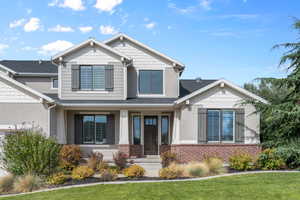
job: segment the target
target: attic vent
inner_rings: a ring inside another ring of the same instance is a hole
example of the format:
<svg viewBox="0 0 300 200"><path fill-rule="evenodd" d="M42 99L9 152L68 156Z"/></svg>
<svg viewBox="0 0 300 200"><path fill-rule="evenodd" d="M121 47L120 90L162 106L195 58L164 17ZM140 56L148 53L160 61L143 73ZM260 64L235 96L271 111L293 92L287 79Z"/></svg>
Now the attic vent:
<svg viewBox="0 0 300 200"><path fill-rule="evenodd" d="M202 81L201 77L198 77L195 79L197 83L200 83Z"/></svg>

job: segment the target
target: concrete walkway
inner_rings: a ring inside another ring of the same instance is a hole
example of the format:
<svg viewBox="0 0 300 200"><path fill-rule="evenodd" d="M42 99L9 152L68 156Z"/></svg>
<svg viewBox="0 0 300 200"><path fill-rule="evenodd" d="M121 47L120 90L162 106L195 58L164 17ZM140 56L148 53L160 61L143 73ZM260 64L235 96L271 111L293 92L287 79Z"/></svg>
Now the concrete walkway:
<svg viewBox="0 0 300 200"><path fill-rule="evenodd" d="M167 180L151 180L131 181L121 181L101 182L95 183L76 185L59 187L59 188L44 189L26 193L13 194L5 195L1 195L0 198L3 197L7 197L23 195L36 193L52 191L60 190L65 189L75 188L92 186L99 185L103 185L112 184L110 185L116 184L120 184L139 183L151 183L170 182L175 182L194 181L199 181L213 179L223 177L252 174L269 173L300 173L300 171L295 171L279 170L276 170L272 171L256 171L246 172L230 173L219 175L206 177L196 178L181 179Z"/></svg>

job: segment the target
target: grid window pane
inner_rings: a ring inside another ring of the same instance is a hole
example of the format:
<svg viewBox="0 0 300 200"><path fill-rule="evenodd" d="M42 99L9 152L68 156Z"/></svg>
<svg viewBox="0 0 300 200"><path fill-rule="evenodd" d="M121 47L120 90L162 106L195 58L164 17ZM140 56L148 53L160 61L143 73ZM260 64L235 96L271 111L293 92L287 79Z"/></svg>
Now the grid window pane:
<svg viewBox="0 0 300 200"><path fill-rule="evenodd" d="M223 128L222 135L222 140L225 141L233 141L233 134L234 128L233 130L234 122L234 111L223 111L222 120L222 130Z"/></svg>
<svg viewBox="0 0 300 200"><path fill-rule="evenodd" d="M91 90L93 85L92 86L93 81L93 77L92 66L81 66L80 69L80 88L84 90Z"/></svg>
<svg viewBox="0 0 300 200"><path fill-rule="evenodd" d="M58 79L53 79L52 82L53 80L52 87L54 88L58 88Z"/></svg>
<svg viewBox="0 0 300 200"><path fill-rule="evenodd" d="M134 136L133 140L134 144L140 144L141 140L141 120L140 116L134 116L133 119L133 136Z"/></svg>
<svg viewBox="0 0 300 200"><path fill-rule="evenodd" d="M161 144L168 144L169 142L169 117L167 116L163 116L161 119Z"/></svg>
<svg viewBox="0 0 300 200"><path fill-rule="evenodd" d="M143 94L150 94L151 92L151 71L147 71L143 70L139 72L139 92Z"/></svg>
<svg viewBox="0 0 300 200"><path fill-rule="evenodd" d="M208 133L208 141L218 141L220 140L219 135L220 137L220 111L216 110L208 110L208 120L207 125L208 125L207 129Z"/></svg>
<svg viewBox="0 0 300 200"><path fill-rule="evenodd" d="M95 127L94 116L83 116L83 143L85 144L89 144L94 143L95 129Z"/></svg>
<svg viewBox="0 0 300 200"><path fill-rule="evenodd" d="M105 67L103 66L93 66L93 89L105 89Z"/></svg>
<svg viewBox="0 0 300 200"><path fill-rule="evenodd" d="M105 143L106 141L106 128L107 120L107 116L103 115L96 115L95 118L95 127L96 125L95 133L96 131L95 136L95 143L98 144Z"/></svg>
<svg viewBox="0 0 300 200"><path fill-rule="evenodd" d="M151 93L154 94L162 94L163 92L163 75L162 71L152 71L151 74Z"/></svg>

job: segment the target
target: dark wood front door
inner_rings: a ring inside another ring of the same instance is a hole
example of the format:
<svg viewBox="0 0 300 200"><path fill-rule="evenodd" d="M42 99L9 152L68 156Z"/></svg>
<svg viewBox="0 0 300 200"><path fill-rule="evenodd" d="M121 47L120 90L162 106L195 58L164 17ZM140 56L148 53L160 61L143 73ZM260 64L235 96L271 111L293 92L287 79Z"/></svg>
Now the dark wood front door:
<svg viewBox="0 0 300 200"><path fill-rule="evenodd" d="M145 116L144 119L144 154L147 155L158 155L158 120L157 116Z"/></svg>

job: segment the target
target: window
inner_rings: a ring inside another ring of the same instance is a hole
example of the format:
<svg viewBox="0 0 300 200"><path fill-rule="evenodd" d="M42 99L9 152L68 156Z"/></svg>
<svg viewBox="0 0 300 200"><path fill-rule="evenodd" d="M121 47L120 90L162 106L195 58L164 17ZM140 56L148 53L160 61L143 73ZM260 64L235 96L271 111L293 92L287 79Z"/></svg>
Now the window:
<svg viewBox="0 0 300 200"><path fill-rule="evenodd" d="M234 127L235 125L234 120L235 112L230 110L208 110L207 119L207 131L208 141L213 142L217 142L222 141L229 142L233 141L234 135Z"/></svg>
<svg viewBox="0 0 300 200"><path fill-rule="evenodd" d="M163 94L163 71L161 70L140 70L139 73L139 93L142 94Z"/></svg>
<svg viewBox="0 0 300 200"><path fill-rule="evenodd" d="M169 117L167 116L162 116L161 119L161 144L169 144Z"/></svg>
<svg viewBox="0 0 300 200"><path fill-rule="evenodd" d="M133 142L136 146L137 145L141 143L141 120L140 116L133 116Z"/></svg>
<svg viewBox="0 0 300 200"><path fill-rule="evenodd" d="M57 89L58 87L58 79L57 78L53 78L52 81L52 87L53 89Z"/></svg>
<svg viewBox="0 0 300 200"><path fill-rule="evenodd" d="M103 66L80 66L80 89L85 90L100 90L105 89L105 67Z"/></svg>
<svg viewBox="0 0 300 200"><path fill-rule="evenodd" d="M106 134L107 116L105 115L84 115L83 118L83 144L101 144L106 143Z"/></svg>

